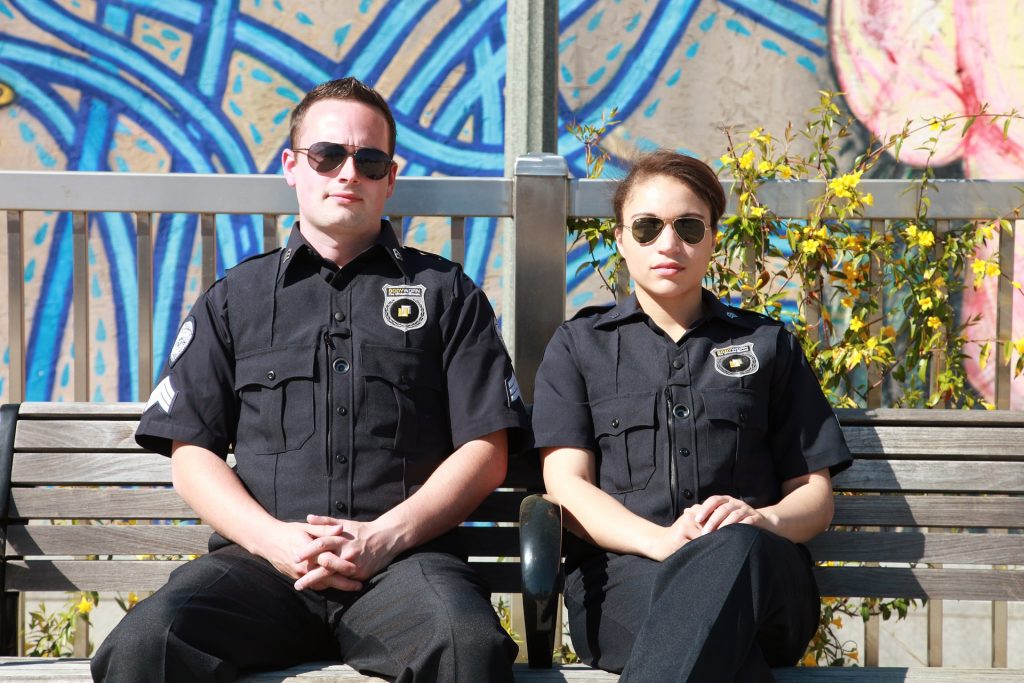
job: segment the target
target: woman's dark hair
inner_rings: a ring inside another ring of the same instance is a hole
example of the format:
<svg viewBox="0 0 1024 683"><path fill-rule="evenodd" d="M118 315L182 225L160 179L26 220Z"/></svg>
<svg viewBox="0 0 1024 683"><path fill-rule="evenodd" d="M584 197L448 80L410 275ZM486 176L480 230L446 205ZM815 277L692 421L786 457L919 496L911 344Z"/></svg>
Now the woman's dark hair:
<svg viewBox="0 0 1024 683"><path fill-rule="evenodd" d="M308 92L292 112L290 123L290 143L292 147L296 145L302 122L307 111L315 102L328 99L351 100L359 102L379 111L386 120L389 134L389 145L388 154L393 155L395 151L396 137L396 124L389 106L386 101L376 90L353 77L345 77L322 83Z"/></svg>
<svg viewBox="0 0 1024 683"><path fill-rule="evenodd" d="M613 204L616 224L623 225L623 208L626 200L636 184L641 181L656 176L666 176L677 180L685 185L707 204L711 220L710 229L714 230L726 207L726 198L722 185L714 171L705 163L695 158L669 150L662 149L640 155L634 160L627 176L621 181L614 195Z"/></svg>

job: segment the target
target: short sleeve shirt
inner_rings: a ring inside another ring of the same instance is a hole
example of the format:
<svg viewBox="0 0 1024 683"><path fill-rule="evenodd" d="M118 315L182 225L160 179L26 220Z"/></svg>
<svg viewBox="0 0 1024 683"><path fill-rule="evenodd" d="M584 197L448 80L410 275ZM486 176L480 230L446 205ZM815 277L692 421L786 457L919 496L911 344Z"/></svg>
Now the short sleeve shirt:
<svg viewBox="0 0 1024 683"><path fill-rule="evenodd" d="M839 425L796 339L778 322L761 315L728 307L703 291L705 316L676 343L664 334L640 308L634 296L610 309L591 309L562 325L553 336L537 375L533 416L534 436L537 447L576 447L595 454L598 485L636 514L658 524L669 525L682 510L715 494L727 494L759 508L779 501L783 481L828 467L834 474L850 464L850 456Z"/></svg>
<svg viewBox="0 0 1024 683"><path fill-rule="evenodd" d="M182 325L161 378L145 410L135 438L145 448L169 455L173 440L201 446L225 458L233 448L237 475L265 510L282 520L302 520L309 513L371 521L413 494L449 454L463 443L505 428L514 442L528 426L524 405L488 299L454 262L400 245L386 221L374 246L340 269L320 257L295 226L285 247L240 263L201 296Z"/></svg>

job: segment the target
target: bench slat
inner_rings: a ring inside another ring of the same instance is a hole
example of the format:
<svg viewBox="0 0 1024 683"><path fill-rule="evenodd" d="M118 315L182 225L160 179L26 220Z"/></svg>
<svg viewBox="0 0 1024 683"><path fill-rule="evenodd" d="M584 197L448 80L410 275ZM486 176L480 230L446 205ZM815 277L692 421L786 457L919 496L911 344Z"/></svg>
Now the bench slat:
<svg viewBox="0 0 1024 683"><path fill-rule="evenodd" d="M945 569L918 569L887 567L815 567L815 573L821 596L893 597L971 600L1000 600L1017 601L1024 600L1024 572L1016 570Z"/></svg>
<svg viewBox="0 0 1024 683"><path fill-rule="evenodd" d="M12 525L9 530L7 557L43 556L130 555L154 554L159 555L182 555L205 554L212 530L209 526L197 524L181 525L153 524L127 525L105 524L81 525ZM467 551L472 556L519 557L518 527L463 527L458 531Z"/></svg>
<svg viewBox="0 0 1024 683"><path fill-rule="evenodd" d="M19 420L15 438L15 450L22 451L142 451L133 438L138 421L122 420Z"/></svg>
<svg viewBox="0 0 1024 683"><path fill-rule="evenodd" d="M170 460L162 455L142 452L132 453L19 453L15 455L11 479L15 485L156 485L169 486L171 482Z"/></svg>
<svg viewBox="0 0 1024 683"><path fill-rule="evenodd" d="M1024 674L1023 670L995 669L949 669L921 667L904 668L884 667L870 667L866 668L838 667L810 668L798 667L773 669L774 683L814 683L820 681L829 683L1020 683Z"/></svg>
<svg viewBox="0 0 1024 683"><path fill-rule="evenodd" d="M806 544L816 561L885 562L904 562L958 564L1003 565L1024 564L1024 535L952 533L888 532L855 532L831 531L820 535Z"/></svg>
<svg viewBox="0 0 1024 683"><path fill-rule="evenodd" d="M25 402L19 405L19 420L26 419L66 419L70 416L80 419L130 419L138 422L146 405L140 402L111 403L101 402Z"/></svg>
<svg viewBox="0 0 1024 683"><path fill-rule="evenodd" d="M957 457L965 459L990 459L1024 460L1024 427L1006 427L892 426L844 426L843 431L850 450L858 457L885 455L889 457L923 455L931 459L941 457Z"/></svg>
<svg viewBox="0 0 1024 683"><path fill-rule="evenodd" d="M974 493L1024 493L1024 462L988 462L982 467L970 462L950 462L873 460L858 460L848 469L835 477L834 486L836 490L919 492L932 491Z"/></svg>
<svg viewBox="0 0 1024 683"><path fill-rule="evenodd" d="M986 496L894 495L851 496L840 495L835 497L834 525L887 526L1019 528L1024 526L1024 497Z"/></svg>

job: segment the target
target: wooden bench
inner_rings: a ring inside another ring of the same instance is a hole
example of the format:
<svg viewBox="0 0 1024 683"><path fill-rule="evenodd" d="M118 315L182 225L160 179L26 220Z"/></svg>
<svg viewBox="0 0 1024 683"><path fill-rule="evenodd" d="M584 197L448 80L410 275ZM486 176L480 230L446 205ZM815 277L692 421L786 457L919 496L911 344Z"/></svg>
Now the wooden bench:
<svg viewBox="0 0 1024 683"><path fill-rule="evenodd" d="M816 559L863 563L904 563L903 567L820 567L818 577L824 595L929 597L933 608L940 599L1024 600L1024 570L991 568L1024 563L1024 413L880 410L839 413L857 463L837 480L836 525L858 528L832 530L810 544ZM168 558L204 553L210 532L171 489L168 460L139 450L132 438L142 404L27 403L0 407L0 509L5 557L0 572L5 597L1 605L0 641L12 655L18 591L143 591L157 589L183 560ZM510 526L462 527L476 566L497 592L525 592L527 632L534 658L549 651L555 615L549 599L557 596L558 546L560 531L557 508L530 494L539 490L538 468L534 457L513 460L505 490L495 491L472 517L474 522L516 522L522 500L524 548L520 551L518 529ZM925 668L827 669L777 669L778 682L844 681L1023 681L1024 671ZM90 681L87 660L48 660L0 657L0 678L13 680ZM246 681L373 681L337 663L313 663L284 671L251 675ZM580 666L532 669L517 664L517 681L613 682L617 677ZM908 568L905 563L958 565ZM520 553L527 572L521 579ZM849 497L849 491L873 494ZM116 522L145 520L133 525Z"/></svg>
<svg viewBox="0 0 1024 683"><path fill-rule="evenodd" d="M821 595L928 599L931 613L941 615L941 600L1024 601L1024 413L1011 411L881 410L837 410L855 463L835 479L836 501L833 528L808 544L816 562L828 564L815 569ZM532 522L529 534L524 524L522 555L531 572L524 584L524 602L538 614L551 614L560 582L559 567L560 509L539 496L531 496L523 502L524 518ZM993 669L975 670L934 667L913 668L791 668L775 670L776 681L844 681L1024 681L1024 670ZM531 664L543 667L542 648L531 649ZM1004 630L997 645L1005 656L1008 638Z"/></svg>

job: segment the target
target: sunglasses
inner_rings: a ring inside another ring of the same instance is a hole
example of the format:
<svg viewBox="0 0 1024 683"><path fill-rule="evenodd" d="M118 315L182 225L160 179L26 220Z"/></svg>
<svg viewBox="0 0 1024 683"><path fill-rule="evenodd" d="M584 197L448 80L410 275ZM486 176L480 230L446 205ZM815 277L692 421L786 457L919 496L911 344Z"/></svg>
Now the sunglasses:
<svg viewBox="0 0 1024 683"><path fill-rule="evenodd" d="M696 245L701 243L708 228L704 221L699 218L691 217L678 217L669 222L653 216L644 216L635 219L630 227L634 240L641 245L646 245L656 240L666 224L670 223L673 229L681 240L690 245Z"/></svg>
<svg viewBox="0 0 1024 683"><path fill-rule="evenodd" d="M317 173L327 173L343 165L349 156L353 157L356 170L368 179L377 180L384 178L390 171L392 159L387 153L378 149L321 141L314 143L307 148L292 148L295 153L304 152L310 165ZM355 149L354 153L349 151L346 147Z"/></svg>

